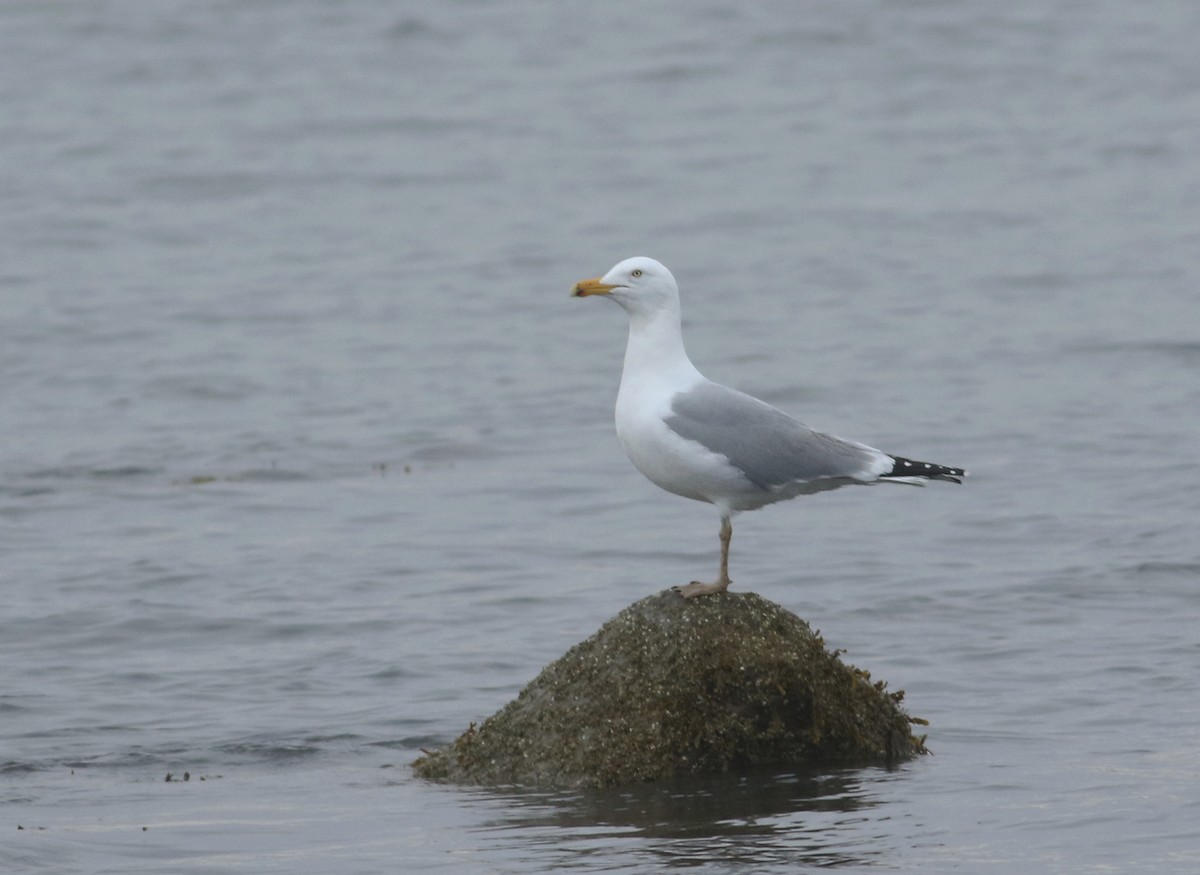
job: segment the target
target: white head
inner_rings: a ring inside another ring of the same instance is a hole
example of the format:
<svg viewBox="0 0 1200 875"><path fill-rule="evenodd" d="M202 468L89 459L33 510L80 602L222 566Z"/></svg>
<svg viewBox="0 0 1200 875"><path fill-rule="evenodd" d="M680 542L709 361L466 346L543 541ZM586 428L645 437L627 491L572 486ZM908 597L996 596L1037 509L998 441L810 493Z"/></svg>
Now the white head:
<svg viewBox="0 0 1200 875"><path fill-rule="evenodd" d="M633 257L620 262L601 277L581 281L574 286L572 295L578 297L601 295L609 297L625 309L631 318L649 318L664 312L673 312L678 319L679 305L678 285L668 269L656 260L645 257Z"/></svg>

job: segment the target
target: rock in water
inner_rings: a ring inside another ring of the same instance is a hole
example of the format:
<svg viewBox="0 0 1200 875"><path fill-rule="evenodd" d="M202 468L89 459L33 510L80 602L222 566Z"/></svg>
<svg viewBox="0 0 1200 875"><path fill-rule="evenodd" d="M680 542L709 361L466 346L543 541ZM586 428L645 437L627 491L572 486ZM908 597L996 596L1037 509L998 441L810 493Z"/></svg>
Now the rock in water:
<svg viewBox="0 0 1200 875"><path fill-rule="evenodd" d="M899 706L903 693L887 693L884 682L872 682L867 672L842 663L805 621L781 607L752 593L730 593L687 600L670 591L635 602L544 670L514 700L479 726L473 725L449 746L427 754L413 763L416 774L432 780L488 785L605 786L757 766L810 766L816 764L894 763L926 752L923 739L912 736L911 724L925 722L908 716Z"/></svg>

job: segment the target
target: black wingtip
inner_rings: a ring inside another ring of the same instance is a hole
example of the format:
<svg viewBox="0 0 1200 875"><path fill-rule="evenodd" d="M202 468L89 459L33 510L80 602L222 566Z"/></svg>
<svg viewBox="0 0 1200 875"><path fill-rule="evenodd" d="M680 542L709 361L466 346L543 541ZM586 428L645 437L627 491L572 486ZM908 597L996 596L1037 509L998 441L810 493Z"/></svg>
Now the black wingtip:
<svg viewBox="0 0 1200 875"><path fill-rule="evenodd" d="M968 472L964 469L913 460L900 457L892 457L894 464L890 471L881 475L882 478L915 477L932 480L938 480L962 484L962 478L968 477Z"/></svg>

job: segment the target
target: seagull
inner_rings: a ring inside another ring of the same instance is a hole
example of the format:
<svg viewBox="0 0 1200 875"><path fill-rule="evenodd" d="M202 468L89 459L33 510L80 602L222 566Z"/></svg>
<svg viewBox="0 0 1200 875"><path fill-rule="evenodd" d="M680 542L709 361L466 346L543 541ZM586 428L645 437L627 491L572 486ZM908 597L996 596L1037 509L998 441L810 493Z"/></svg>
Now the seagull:
<svg viewBox="0 0 1200 875"><path fill-rule="evenodd" d="M894 456L863 444L815 431L763 401L705 378L687 357L682 337L680 297L676 281L666 266L648 257L633 257L620 262L602 276L577 282L572 297L603 296L619 304L629 316L629 334L615 410L616 431L623 449L636 468L651 481L668 492L714 505L720 516L720 554L718 578L711 583L696 581L672 588L686 598L725 592L731 584L728 568L733 515L776 502L854 484L897 483L921 485L934 480L961 483L966 470Z"/></svg>

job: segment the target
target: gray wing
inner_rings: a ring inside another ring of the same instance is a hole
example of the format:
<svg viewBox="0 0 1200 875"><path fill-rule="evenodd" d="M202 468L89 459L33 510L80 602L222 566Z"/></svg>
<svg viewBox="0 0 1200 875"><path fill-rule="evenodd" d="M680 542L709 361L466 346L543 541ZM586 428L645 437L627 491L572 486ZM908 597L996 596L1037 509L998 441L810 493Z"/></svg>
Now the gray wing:
<svg viewBox="0 0 1200 875"><path fill-rule="evenodd" d="M836 478L870 481L877 478L879 460L884 454L871 448L812 430L773 407L744 393L713 383L704 383L672 398L671 415L664 421L674 432L728 458L755 485L768 489L791 483Z"/></svg>

